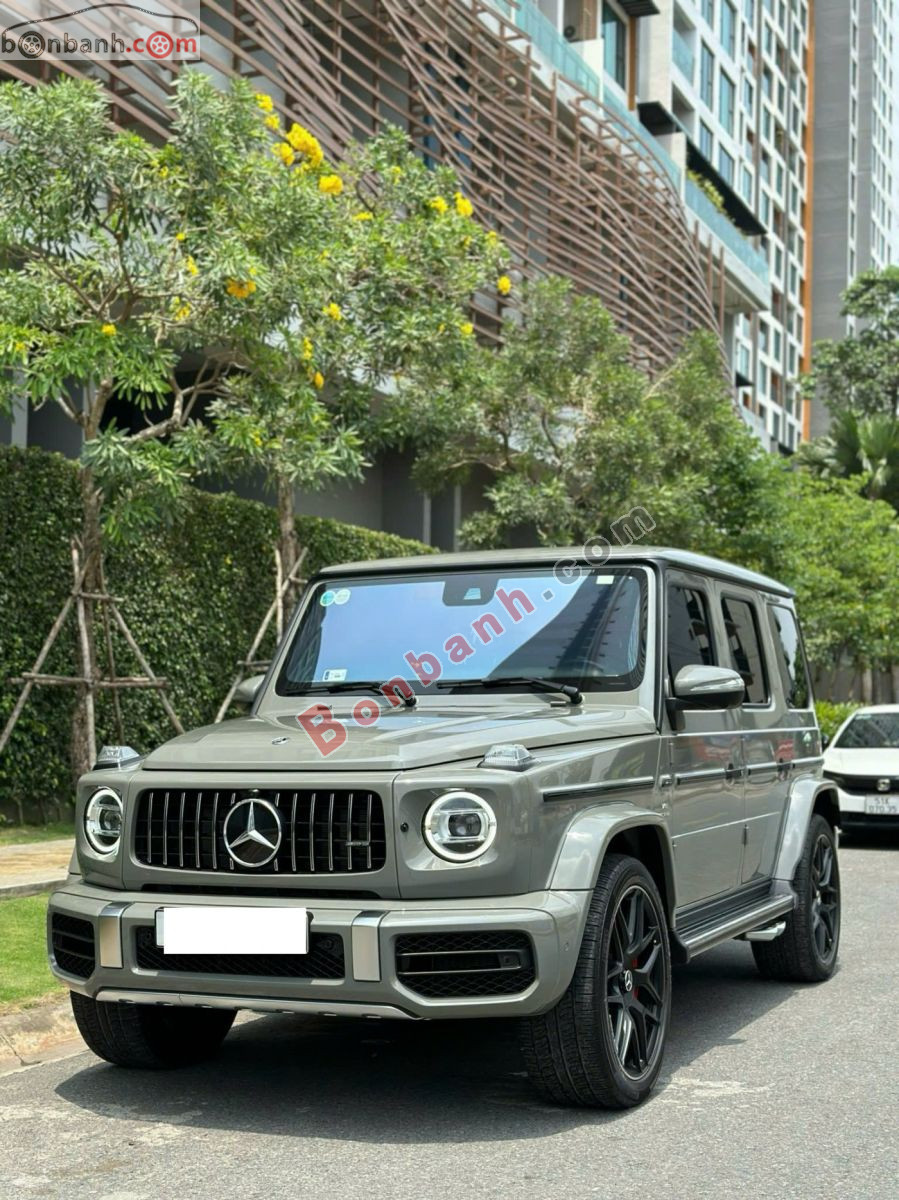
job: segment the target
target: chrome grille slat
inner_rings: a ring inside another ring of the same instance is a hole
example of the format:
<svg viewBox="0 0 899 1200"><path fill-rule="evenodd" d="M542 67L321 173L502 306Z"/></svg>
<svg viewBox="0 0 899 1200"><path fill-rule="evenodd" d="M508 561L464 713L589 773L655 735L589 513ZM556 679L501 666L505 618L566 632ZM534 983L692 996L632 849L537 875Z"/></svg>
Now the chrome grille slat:
<svg viewBox="0 0 899 1200"><path fill-rule="evenodd" d="M173 790L147 789L139 794L133 832L135 858L139 863L156 867L163 866L193 874L199 871L231 874L232 879L244 875L358 874L381 869L386 862L386 834L381 797L374 793L336 789L329 791L250 788L226 792L190 788ZM258 868L236 863L226 851L223 831L229 809L252 793L269 802L282 816L282 842L275 857Z"/></svg>

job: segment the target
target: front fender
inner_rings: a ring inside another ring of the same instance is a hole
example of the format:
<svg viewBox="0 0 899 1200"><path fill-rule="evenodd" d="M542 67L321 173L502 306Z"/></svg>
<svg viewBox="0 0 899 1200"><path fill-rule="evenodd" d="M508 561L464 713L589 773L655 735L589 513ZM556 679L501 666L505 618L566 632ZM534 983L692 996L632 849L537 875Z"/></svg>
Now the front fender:
<svg viewBox="0 0 899 1200"><path fill-rule="evenodd" d="M650 829L657 842L664 875L664 894L670 917L676 904L675 881L671 843L664 817L658 812L637 807L626 802L593 806L577 814L568 827L562 841L551 879L550 888L569 891L594 889L602 863L610 843L620 833L641 828Z"/></svg>
<svg viewBox="0 0 899 1200"><path fill-rule="evenodd" d="M775 879L792 881L801 855L811 817L819 797L828 793L833 806L838 813L838 796L833 784L826 780L807 778L798 781L791 789L785 816L780 848L775 869Z"/></svg>

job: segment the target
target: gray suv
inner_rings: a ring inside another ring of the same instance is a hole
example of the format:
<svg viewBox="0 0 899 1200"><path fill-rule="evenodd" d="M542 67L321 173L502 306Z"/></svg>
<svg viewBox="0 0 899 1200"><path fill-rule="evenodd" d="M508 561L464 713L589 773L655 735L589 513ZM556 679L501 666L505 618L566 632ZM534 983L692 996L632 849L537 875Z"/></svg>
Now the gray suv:
<svg viewBox="0 0 899 1200"><path fill-rule="evenodd" d="M746 939L765 978L814 982L834 972L840 929L836 788L822 777L822 748L791 591L774 580L710 558L674 550L617 550L601 556L549 550L457 554L330 567L311 581L267 674L243 686L250 715L185 733L143 757L125 747L108 747L77 789L77 847L68 879L49 902L48 937L52 969L69 988L79 1029L94 1052L123 1067L164 1067L193 1062L217 1049L239 1009L407 1020L516 1017L528 1073L545 1097L572 1105L627 1107L646 1098L661 1069L671 1006L671 967L733 937Z"/></svg>

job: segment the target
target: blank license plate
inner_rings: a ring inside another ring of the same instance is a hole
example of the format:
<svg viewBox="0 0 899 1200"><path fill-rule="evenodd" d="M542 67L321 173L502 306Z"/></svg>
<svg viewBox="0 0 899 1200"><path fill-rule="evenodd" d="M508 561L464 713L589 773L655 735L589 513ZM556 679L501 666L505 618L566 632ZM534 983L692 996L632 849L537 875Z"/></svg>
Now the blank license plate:
<svg viewBox="0 0 899 1200"><path fill-rule="evenodd" d="M227 906L164 907L156 912L156 941L167 954L306 954L308 950L308 918L306 908L270 908Z"/></svg>
<svg viewBox="0 0 899 1200"><path fill-rule="evenodd" d="M899 815L899 795L867 795L865 802L865 811L867 815Z"/></svg>

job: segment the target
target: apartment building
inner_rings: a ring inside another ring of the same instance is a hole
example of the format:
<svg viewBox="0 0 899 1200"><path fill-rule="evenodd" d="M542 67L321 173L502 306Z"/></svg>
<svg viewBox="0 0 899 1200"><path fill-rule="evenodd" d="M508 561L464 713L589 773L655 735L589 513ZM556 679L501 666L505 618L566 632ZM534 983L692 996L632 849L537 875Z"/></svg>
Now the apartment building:
<svg viewBox="0 0 899 1200"><path fill-rule="evenodd" d="M854 331L854 318L842 316L840 294L858 273L899 263L899 0L815 0L816 76L814 107L816 146L813 250L812 339L841 338ZM812 435L827 431L828 411L816 406L811 413Z"/></svg>

